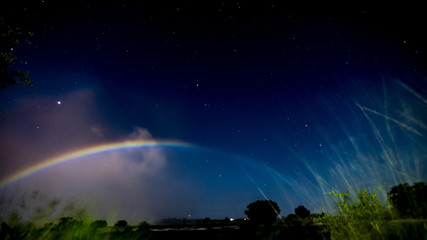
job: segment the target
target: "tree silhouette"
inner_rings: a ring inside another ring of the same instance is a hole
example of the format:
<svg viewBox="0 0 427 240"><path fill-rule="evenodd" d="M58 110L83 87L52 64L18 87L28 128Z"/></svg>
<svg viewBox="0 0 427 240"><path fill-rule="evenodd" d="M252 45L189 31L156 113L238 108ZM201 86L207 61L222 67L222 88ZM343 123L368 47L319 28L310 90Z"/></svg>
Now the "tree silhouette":
<svg viewBox="0 0 427 240"><path fill-rule="evenodd" d="M247 206L247 210L245 210L245 214L248 216L249 220L250 220L258 224L267 224L265 225L271 224L275 222L280 212L280 209L277 203L271 200L256 200L258 201L252 203Z"/></svg>
<svg viewBox="0 0 427 240"><path fill-rule="evenodd" d="M57 228L61 230L61 229L74 228L78 227L82 225L82 221L81 220L77 220L72 217L61 217L59 220L58 225L57 223Z"/></svg>
<svg viewBox="0 0 427 240"><path fill-rule="evenodd" d="M115 229L114 233L116 236L127 232L131 232L132 231L132 227L128 225L127 221L125 220L118 220L114 225Z"/></svg>
<svg viewBox="0 0 427 240"><path fill-rule="evenodd" d="M93 221L90 225L90 226L92 229L105 228L107 226L107 222L104 220L97 220Z"/></svg>
<svg viewBox="0 0 427 240"><path fill-rule="evenodd" d="M147 222L143 221L138 224L137 232L139 233L139 238L137 239L150 239L152 238L151 234L150 230L151 232L150 226Z"/></svg>
<svg viewBox="0 0 427 240"><path fill-rule="evenodd" d="M295 214L300 217L303 218L308 218L310 215L310 211L308 209L301 205L294 209Z"/></svg>
<svg viewBox="0 0 427 240"><path fill-rule="evenodd" d="M397 185L390 189L388 193L388 198L394 209L400 217L408 218L409 217L420 218L427 217L427 184L423 182L419 182L411 186L407 183Z"/></svg>
<svg viewBox="0 0 427 240"><path fill-rule="evenodd" d="M29 32L24 34L19 27L14 27L6 23L3 18L0 18L0 89L6 88L9 85L14 85L21 84L26 85L31 84L31 80L28 77L28 71L22 70L16 68L18 58L16 56L14 52L15 48L20 45L23 39L27 39L25 41L28 45L32 45L28 38L33 36L33 32Z"/></svg>
<svg viewBox="0 0 427 240"><path fill-rule="evenodd" d="M121 228L122 227L126 227L128 224L126 220L120 220L116 222L114 226L117 227Z"/></svg>

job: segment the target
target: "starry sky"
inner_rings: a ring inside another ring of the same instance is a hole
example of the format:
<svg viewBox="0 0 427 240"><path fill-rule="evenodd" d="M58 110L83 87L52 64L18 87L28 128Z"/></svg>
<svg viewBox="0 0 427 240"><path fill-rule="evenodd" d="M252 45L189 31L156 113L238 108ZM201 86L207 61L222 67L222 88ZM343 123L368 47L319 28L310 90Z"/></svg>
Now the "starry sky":
<svg viewBox="0 0 427 240"><path fill-rule="evenodd" d="M181 1L153 3L82 1L58 5L52 1L11 2L1 10L1 16L9 23L34 33L31 46L21 45L12 50L21 61L16 67L30 71L32 86L10 86L0 92L0 109L4 113L0 120L0 179L57 155L95 145L133 139L174 139L194 145L185 149L156 147L99 154L49 168L2 187L3 199L12 199L0 205L3 211L30 199L19 207L25 211L34 206L51 206L48 199L59 199L60 205L46 215L59 216L84 208L98 218L154 221L167 217L219 218L244 216L244 209L252 201L267 198L278 202L284 217L300 204L315 212L333 207L329 197L323 194L328 191L354 191L363 187L373 189L385 184L386 189L398 183L426 181L427 132L426 67L426 38L421 27L427 19L420 6L401 5L376 7L371 5L349 6L292 6L281 1L260 1L256 3L241 1Z"/></svg>

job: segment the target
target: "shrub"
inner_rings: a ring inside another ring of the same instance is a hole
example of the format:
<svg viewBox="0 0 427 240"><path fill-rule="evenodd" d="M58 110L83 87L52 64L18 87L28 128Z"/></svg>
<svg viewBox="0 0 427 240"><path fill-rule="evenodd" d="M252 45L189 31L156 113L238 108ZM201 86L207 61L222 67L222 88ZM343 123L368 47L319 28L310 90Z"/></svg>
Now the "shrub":
<svg viewBox="0 0 427 240"><path fill-rule="evenodd" d="M330 232L332 240L337 239L380 239L385 238L389 229L390 211L386 206L382 205L377 196L377 193L381 188L373 192L369 192L364 188L362 191L357 190L357 195L353 197L350 197L349 193L336 193L333 191L329 193L325 193L334 197L338 207L338 215L334 216L327 214L325 210L323 210L323 215L316 220L326 224Z"/></svg>

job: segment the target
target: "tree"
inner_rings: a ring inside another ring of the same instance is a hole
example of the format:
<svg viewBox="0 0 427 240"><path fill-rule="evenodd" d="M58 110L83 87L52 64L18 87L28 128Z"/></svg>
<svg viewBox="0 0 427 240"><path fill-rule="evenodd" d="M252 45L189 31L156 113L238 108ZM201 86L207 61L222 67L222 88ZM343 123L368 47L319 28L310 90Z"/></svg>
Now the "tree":
<svg viewBox="0 0 427 240"><path fill-rule="evenodd" d="M82 225L82 221L74 219L73 217L62 217L59 219L58 226L57 224L58 229L74 228L78 227Z"/></svg>
<svg viewBox="0 0 427 240"><path fill-rule="evenodd" d="M310 215L310 211L306 208L303 206L298 206L298 207L294 209L295 214L300 217L303 218L308 218Z"/></svg>
<svg viewBox="0 0 427 240"><path fill-rule="evenodd" d="M151 231L150 226L147 222L143 221L138 224L137 232L139 233L139 238L137 239L151 239Z"/></svg>
<svg viewBox="0 0 427 240"><path fill-rule="evenodd" d="M24 34L19 27L13 27L6 23L3 18L0 18L0 89L6 88L9 85L15 85L20 84L27 85L31 84L31 80L28 77L28 71L20 70L16 68L17 61L18 59L14 53L14 49L19 46L23 39L27 39L25 41L28 45L32 45L28 38L33 36L33 32L28 32Z"/></svg>
<svg viewBox="0 0 427 240"><path fill-rule="evenodd" d="M116 222L114 226L117 227L121 228L122 227L126 227L128 224L126 220L120 220Z"/></svg>
<svg viewBox="0 0 427 240"><path fill-rule="evenodd" d="M280 209L277 203L271 200L256 200L258 201L252 203L247 206L247 211L246 209L244 213L248 216L249 220L250 220L258 224L267 224L265 225L271 224L275 222L280 212Z"/></svg>
<svg viewBox="0 0 427 240"><path fill-rule="evenodd" d="M399 217L408 218L423 218L427 217L427 184L422 182L418 182L411 186L407 183L402 184L392 187L388 193L388 199L394 210Z"/></svg>
<svg viewBox="0 0 427 240"><path fill-rule="evenodd" d="M301 217L295 214L289 214L284 220L287 225L292 226L299 226L303 225L303 222Z"/></svg>
<svg viewBox="0 0 427 240"><path fill-rule="evenodd" d="M90 225L90 227L93 229L104 228L108 225L107 224L106 220L97 220L93 221Z"/></svg>

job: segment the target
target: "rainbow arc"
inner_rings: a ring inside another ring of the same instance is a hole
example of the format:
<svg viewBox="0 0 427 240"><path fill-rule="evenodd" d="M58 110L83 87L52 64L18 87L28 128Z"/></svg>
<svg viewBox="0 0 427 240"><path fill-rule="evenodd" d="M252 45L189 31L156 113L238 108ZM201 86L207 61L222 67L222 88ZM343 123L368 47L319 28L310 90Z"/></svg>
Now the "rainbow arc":
<svg viewBox="0 0 427 240"><path fill-rule="evenodd" d="M0 188L6 185L24 177L35 173L44 169L61 163L70 161L84 157L93 155L103 153L126 149L142 148L155 147L176 147L180 148L191 147L191 144L176 140L137 140L131 141L116 142L92 146L63 154L46 160L24 169L10 175L0 180Z"/></svg>

